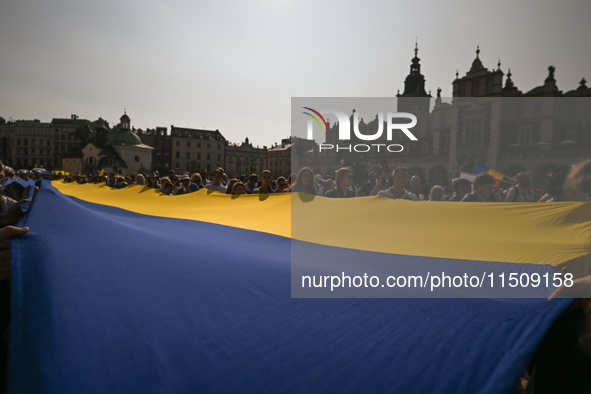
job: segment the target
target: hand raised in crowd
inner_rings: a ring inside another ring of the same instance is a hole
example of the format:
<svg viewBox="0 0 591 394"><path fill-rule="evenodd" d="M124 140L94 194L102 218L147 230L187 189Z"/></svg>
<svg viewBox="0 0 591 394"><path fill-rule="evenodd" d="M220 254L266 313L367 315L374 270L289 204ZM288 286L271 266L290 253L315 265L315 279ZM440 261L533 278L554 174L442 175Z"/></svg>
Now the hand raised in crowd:
<svg viewBox="0 0 591 394"><path fill-rule="evenodd" d="M27 199L28 193L31 186L27 186L23 193L23 198L19 201L10 206L7 210L3 213L2 218L12 224L16 224L24 214L22 210L21 205L27 203L32 203L36 193L39 188L36 186L34 186L33 193L31 199Z"/></svg>
<svg viewBox="0 0 591 394"><path fill-rule="evenodd" d="M30 230L27 226L22 228L10 226L6 226L0 230L0 280L5 279L10 277L11 271L11 255L10 240L12 237L21 235L26 233Z"/></svg>
<svg viewBox="0 0 591 394"><path fill-rule="evenodd" d="M502 194L499 188L497 187L495 187L492 192L496 200L494 201L500 202L504 201Z"/></svg>
<svg viewBox="0 0 591 394"><path fill-rule="evenodd" d="M564 285L564 280L562 286L557 289L550 295L549 300L556 298L582 298L582 300L577 302L578 306L584 307L591 302L591 275L590 275L574 280L572 286L568 287ZM567 273L568 273L566 267L562 267L562 277L564 278Z"/></svg>

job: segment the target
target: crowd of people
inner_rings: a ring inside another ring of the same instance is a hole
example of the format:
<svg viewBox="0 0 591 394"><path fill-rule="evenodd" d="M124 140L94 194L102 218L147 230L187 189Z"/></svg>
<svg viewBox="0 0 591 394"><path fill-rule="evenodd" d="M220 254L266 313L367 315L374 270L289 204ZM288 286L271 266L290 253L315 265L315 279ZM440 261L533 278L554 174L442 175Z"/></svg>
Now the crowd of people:
<svg viewBox="0 0 591 394"><path fill-rule="evenodd" d="M462 178L456 178L447 186L423 184L419 176L411 175L406 167L397 167L393 171L383 168L379 178L374 171L367 173L367 183L355 184L355 175L350 167L342 167L336 172L334 180L323 180L320 174L315 175L310 168L306 167L287 177L279 176L274 180L271 171L265 170L260 174L242 175L238 178L230 179L221 167L216 169L208 176L207 169L202 169L198 172L177 174L172 169L167 175L162 175L155 171L151 174L121 175L116 167L113 172L100 175L69 175L64 177L66 182L90 183L104 183L108 186L120 189L133 185L145 186L156 189L166 195L181 195L198 191L203 188L227 194L264 194L290 192L297 192L334 198L346 198L378 195L393 199L401 199L431 201L496 202L540 202L573 200L573 196L568 197L564 187L567 177L575 170L569 166L560 166L549 174L547 190L532 188L529 172L521 172L503 186L491 175L484 173L477 175L473 181ZM586 195L577 198L586 199ZM26 178L29 174L21 174Z"/></svg>

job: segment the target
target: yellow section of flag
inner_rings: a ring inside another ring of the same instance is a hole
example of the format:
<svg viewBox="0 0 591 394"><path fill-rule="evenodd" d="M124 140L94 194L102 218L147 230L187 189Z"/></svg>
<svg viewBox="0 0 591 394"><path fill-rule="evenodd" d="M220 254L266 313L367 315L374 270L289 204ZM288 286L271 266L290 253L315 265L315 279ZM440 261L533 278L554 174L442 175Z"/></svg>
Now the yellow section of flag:
<svg viewBox="0 0 591 394"><path fill-rule="evenodd" d="M505 175L493 169L491 169L489 168L487 172L490 175L496 180L501 181L505 178Z"/></svg>
<svg viewBox="0 0 591 394"><path fill-rule="evenodd" d="M468 260L558 265L591 253L591 203L565 202L543 203L462 203L395 200L377 196L335 199L292 193L233 196L203 189L197 192L178 196L166 196L149 187L131 185L123 189L110 188L102 184L80 184L53 181L53 185L62 193L90 202L111 206L146 215L201 221L267 233L322 245L386 253Z"/></svg>

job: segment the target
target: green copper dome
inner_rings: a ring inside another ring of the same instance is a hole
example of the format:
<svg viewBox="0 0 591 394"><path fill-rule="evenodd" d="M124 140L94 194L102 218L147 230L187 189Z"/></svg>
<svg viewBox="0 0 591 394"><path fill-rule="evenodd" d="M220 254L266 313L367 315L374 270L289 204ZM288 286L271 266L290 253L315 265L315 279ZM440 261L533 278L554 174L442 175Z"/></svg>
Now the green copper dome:
<svg viewBox="0 0 591 394"><path fill-rule="evenodd" d="M112 132L107 141L107 145L119 145L123 144L130 145L138 145L142 144L140 138L133 132L129 130L117 130Z"/></svg>

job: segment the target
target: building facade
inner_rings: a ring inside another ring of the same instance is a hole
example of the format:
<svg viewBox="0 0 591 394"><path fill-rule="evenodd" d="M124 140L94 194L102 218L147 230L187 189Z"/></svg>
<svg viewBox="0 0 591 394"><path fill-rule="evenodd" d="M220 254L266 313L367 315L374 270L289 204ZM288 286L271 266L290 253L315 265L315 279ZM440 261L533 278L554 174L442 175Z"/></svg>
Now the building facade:
<svg viewBox="0 0 591 394"><path fill-rule="evenodd" d="M267 162L267 148L266 146L262 148L254 147L249 141L247 136L242 144L235 144L229 143L226 147L226 158L225 171L229 178L237 178L241 175L259 174L266 168Z"/></svg>
<svg viewBox="0 0 591 394"><path fill-rule="evenodd" d="M142 172L149 172L152 166L152 152L153 148L142 143L140 138L131 128L131 121L126 112L120 119L120 123L114 127L109 131L105 145L101 146L91 143L87 144L82 150L83 156L82 160L84 171L89 173L104 170L105 173L112 172L116 166L119 175L130 175Z"/></svg>
<svg viewBox="0 0 591 394"><path fill-rule="evenodd" d="M547 174L558 166L576 163L591 157L591 90L582 79L577 88L565 93L558 89L555 77L555 68L550 66L543 84L524 93L514 85L510 71L505 76L498 63L497 69L489 70L482 65L479 47L468 71L461 79L458 72L452 84L454 97L443 100L440 88L435 99L426 92L416 47L415 56L412 60L411 71L405 82L404 92L398 95L398 112L412 112L417 118L417 125L411 130L418 140L413 142L400 132L392 140L387 142L385 132L377 143L400 144L403 148L402 153L393 153L372 151L362 154L344 151L313 152L301 158L301 162L312 168L315 173L332 178L335 170L342 165L348 165L358 169L355 183L361 183L370 169L379 175L384 160L390 169L400 166L408 167L412 175L417 175L430 184L445 186L462 171L472 172L475 164L487 166L511 177L522 171L530 171L533 186L545 188ZM377 118L367 123L360 121L359 129L362 134L374 134L380 122ZM330 144L338 144L338 124L329 125L325 141ZM367 143L352 135L351 144ZM350 118L353 124L353 113Z"/></svg>
<svg viewBox="0 0 591 394"><path fill-rule="evenodd" d="M90 125L89 121L85 119L80 119L77 115L73 114L69 119L65 118L54 118L51 123L53 130L53 144L54 144L52 165L54 169L61 169L62 159L74 156L77 149L80 149L80 142L77 137L73 133L79 125Z"/></svg>
<svg viewBox="0 0 591 394"><path fill-rule="evenodd" d="M51 168L53 162L52 158L53 146L53 138L52 125L38 120L20 120L1 127L0 137L1 141L0 148L0 153L4 163L17 169L31 169L36 167Z"/></svg>
<svg viewBox="0 0 591 394"><path fill-rule="evenodd" d="M292 138L281 139L281 144L278 144L268 149L267 162L267 169L271 171L273 178L276 178L282 176L286 178L291 174L292 168Z"/></svg>
<svg viewBox="0 0 591 394"><path fill-rule="evenodd" d="M154 140L154 146L153 157L152 161L154 167L159 166L165 166L171 169L171 153L172 151L171 136L167 134L167 127L157 127L155 131Z"/></svg>
<svg viewBox="0 0 591 394"><path fill-rule="evenodd" d="M170 168L178 172L186 172L195 173L201 168L207 169L208 173L225 164L225 149L227 142L219 130L207 130L183 128L176 127L172 124L170 137L171 147L171 164Z"/></svg>

